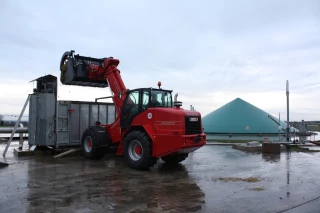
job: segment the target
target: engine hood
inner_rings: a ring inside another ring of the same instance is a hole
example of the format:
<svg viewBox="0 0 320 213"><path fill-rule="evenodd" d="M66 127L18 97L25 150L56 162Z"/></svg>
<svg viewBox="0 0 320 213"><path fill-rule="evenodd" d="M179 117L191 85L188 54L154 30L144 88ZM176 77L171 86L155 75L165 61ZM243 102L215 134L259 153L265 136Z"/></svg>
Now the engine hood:
<svg viewBox="0 0 320 213"><path fill-rule="evenodd" d="M201 115L198 111L185 110L181 108L153 108L151 112L152 114L150 120L152 122L154 131L155 133L160 134L179 135L186 134L187 130L186 121L188 120L198 121L198 119L192 117L200 117ZM197 125L196 121L191 123L187 126L193 128L191 125Z"/></svg>
<svg viewBox="0 0 320 213"><path fill-rule="evenodd" d="M155 114L161 113L160 114L160 115L163 114L160 112L163 112L165 114L172 116L201 116L201 114L200 113L196 111L186 110L182 108L154 108L153 111L157 112L159 112Z"/></svg>

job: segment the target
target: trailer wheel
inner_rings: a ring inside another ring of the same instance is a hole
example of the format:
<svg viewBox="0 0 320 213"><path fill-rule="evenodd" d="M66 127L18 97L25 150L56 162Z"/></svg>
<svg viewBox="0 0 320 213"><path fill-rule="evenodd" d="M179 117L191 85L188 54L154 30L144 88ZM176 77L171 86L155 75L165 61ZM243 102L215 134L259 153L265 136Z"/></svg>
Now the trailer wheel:
<svg viewBox="0 0 320 213"><path fill-rule="evenodd" d="M168 163L175 164L179 163L183 161L188 157L188 153L184 154L174 155L168 155L161 158L164 162Z"/></svg>
<svg viewBox="0 0 320 213"><path fill-rule="evenodd" d="M156 162L156 158L152 157L152 146L151 141L147 134L141 131L134 131L130 133L129 133L125 139L124 142L123 154L127 163L131 168L139 170L144 170L148 169L153 166Z"/></svg>
<svg viewBox="0 0 320 213"><path fill-rule="evenodd" d="M85 130L82 136L81 145L83 153L83 154L86 158L93 159L98 159L102 158L105 154L105 149L101 148L98 147L98 142L97 137L95 133L91 128Z"/></svg>

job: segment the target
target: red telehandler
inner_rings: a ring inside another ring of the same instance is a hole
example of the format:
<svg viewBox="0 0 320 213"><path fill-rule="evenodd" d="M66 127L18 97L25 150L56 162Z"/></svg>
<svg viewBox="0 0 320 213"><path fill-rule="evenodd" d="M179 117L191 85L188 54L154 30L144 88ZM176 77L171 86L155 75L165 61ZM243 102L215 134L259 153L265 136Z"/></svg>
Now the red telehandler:
<svg viewBox="0 0 320 213"><path fill-rule="evenodd" d="M158 88L141 88L130 90L126 88L123 82L118 68L119 60L112 57L106 58L94 58L76 55L74 50L64 53L61 59L60 66L61 73L60 80L64 85L74 85L94 87L110 87L113 100L117 116L115 120L112 124L102 124L97 120L83 132L81 143L84 156L91 159L98 158L102 158L110 147L116 146L118 155L123 155L129 167L140 170L144 170L153 166L157 161L160 158L167 163L178 163L186 159L189 153L194 151L206 144L206 135L203 131L200 112L185 110L181 108L182 103L177 101L175 95L175 101L172 100L172 90L165 90L161 88L161 82L158 82Z"/></svg>

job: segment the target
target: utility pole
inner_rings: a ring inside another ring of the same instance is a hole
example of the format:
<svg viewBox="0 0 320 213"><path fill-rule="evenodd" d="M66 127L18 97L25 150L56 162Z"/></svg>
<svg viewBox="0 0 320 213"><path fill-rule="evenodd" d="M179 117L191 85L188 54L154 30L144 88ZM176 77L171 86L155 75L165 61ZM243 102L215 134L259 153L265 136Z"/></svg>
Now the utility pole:
<svg viewBox="0 0 320 213"><path fill-rule="evenodd" d="M280 121L280 111L279 114L279 124L278 131L279 143L280 141L280 129L281 131L280 127L282 127Z"/></svg>
<svg viewBox="0 0 320 213"><path fill-rule="evenodd" d="M286 88L287 104L287 123L286 134L286 138L289 143L289 83L287 79L286 84Z"/></svg>

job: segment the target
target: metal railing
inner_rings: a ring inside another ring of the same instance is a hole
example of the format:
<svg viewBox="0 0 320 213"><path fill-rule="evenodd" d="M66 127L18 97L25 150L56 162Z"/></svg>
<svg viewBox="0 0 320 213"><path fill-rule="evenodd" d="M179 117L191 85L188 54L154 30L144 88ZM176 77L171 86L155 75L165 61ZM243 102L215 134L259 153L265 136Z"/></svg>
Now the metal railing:
<svg viewBox="0 0 320 213"><path fill-rule="evenodd" d="M21 118L23 115L27 105L29 102L31 95L29 94L25 103L18 119L16 122L15 126L14 127L12 130L11 135L8 141L4 151L3 154L3 156L5 156L8 149L10 145L12 140L15 133L18 128L19 123L20 125ZM22 138L20 134L19 150L20 149L22 149L23 141L23 135Z"/></svg>
<svg viewBox="0 0 320 213"><path fill-rule="evenodd" d="M14 127L0 127L0 133L12 133L14 131ZM15 132L16 133L20 133L20 134L24 133L28 133L28 128L26 127L19 127L21 128L17 128Z"/></svg>
<svg viewBox="0 0 320 213"><path fill-rule="evenodd" d="M22 149L23 144L24 140L24 134L27 133L28 133L28 128L24 127L20 127L22 128L17 128L14 132L19 134L19 149ZM14 131L14 127L3 127L1 128L0 126L0 133L8 133L12 133ZM11 140L12 140L14 136L13 134L12 138L10 137L9 141L8 139L8 144L11 138ZM0 134L0 138L1 138L1 134Z"/></svg>

